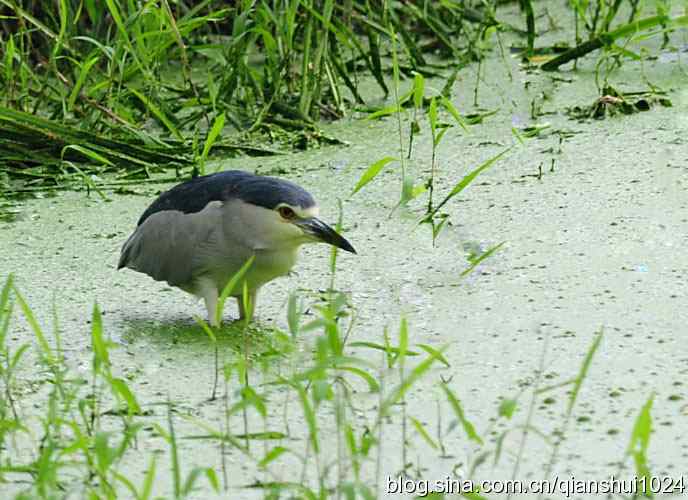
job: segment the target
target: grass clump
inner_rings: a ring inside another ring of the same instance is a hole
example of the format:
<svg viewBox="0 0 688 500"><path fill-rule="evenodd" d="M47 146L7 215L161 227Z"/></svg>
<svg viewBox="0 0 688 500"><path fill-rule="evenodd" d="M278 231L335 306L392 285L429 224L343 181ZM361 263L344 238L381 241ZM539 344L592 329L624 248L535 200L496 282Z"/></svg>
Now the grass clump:
<svg viewBox="0 0 688 500"><path fill-rule="evenodd" d="M535 434L545 439L551 452L547 467L551 471L571 425L580 423L571 417L603 336L597 334L575 378L553 386L541 387L547 351L545 346L533 381L514 397L502 399L490 424L482 430L457 394L457 386L445 375L455 371L444 347L410 343L410 324L402 317L396 336L385 330L382 343L357 342L351 338L355 331L355 312L346 295L331 286L324 300L312 305L316 317L307 320L297 297L290 299L289 316L290 333L276 332L275 337L282 348L250 352L248 343L236 344L234 352L222 350L220 396L205 403L214 406L214 420L202 419L183 409L170 393L164 402L147 401L121 376L112 361L113 345L104 334L99 308L95 305L91 320L91 362L88 372L77 375L65 359L58 326L47 336L10 276L0 293L0 379L3 385L0 403L0 481L19 497L49 497L70 492L79 496L151 498L165 492L175 498L187 498L200 492L258 490L267 498L295 495L308 498L376 498L384 494L385 477L394 466L398 476L412 480L424 478L422 456L452 457L449 451L458 442L470 443L471 459L467 464L457 463L452 478L458 481L483 477L479 470L490 460L496 465L508 452L514 456L513 477L518 478L520 461L528 449L528 435ZM648 445L651 426L651 397L636 421L626 456L633 458L640 476L649 478ZM562 425L550 437L534 423L539 400L569 387ZM437 424L424 423L415 412L413 389L420 384L437 389ZM43 415L36 419L22 409L21 384L36 376L40 382L31 400L42 401ZM21 311L35 338L13 348L8 339L15 308ZM253 482L238 484L227 456L237 457L256 474ZM133 454L142 455L141 445L157 440L164 444L162 451L146 444L141 477L134 477L127 463ZM515 423L526 390L532 398L522 424ZM204 448L203 463L188 456L189 442ZM24 368L34 356L42 370L28 380ZM509 450L507 435L520 432L522 437L516 450ZM391 448L401 450L391 465L388 453ZM489 498L476 489L468 495ZM378 403L370 409L371 396Z"/></svg>
<svg viewBox="0 0 688 500"><path fill-rule="evenodd" d="M449 3L419 8L413 4L321 1L253 2L245 1L232 4L210 0L198 3L158 1L139 3L112 1L98 2L58 1L55 10L45 10L40 2L30 0L21 2L0 1L0 87L0 161L11 166L10 173L22 179L58 171L64 160L122 168L151 167L150 162L166 167L174 156L183 166L194 159L202 167L212 144L224 152L271 154L254 135L244 135L232 140L218 138L221 132L261 133L274 137L276 129L301 135L308 142L330 141L314 127L317 120L341 117L353 105L364 103L357 87L362 74L371 74L384 94L388 93L384 63L390 39L400 42L405 57L404 72L428 67L425 54L431 51L464 59L472 57L470 46L460 42L474 25L497 24L491 15ZM67 159L56 153L66 146L72 146ZM41 143L40 155L25 154ZM137 172L141 178L151 173L146 168ZM130 157L123 157L128 144ZM126 167L119 160L133 163Z"/></svg>
<svg viewBox="0 0 688 500"><path fill-rule="evenodd" d="M51 188L84 187L92 189L150 178L158 169L175 169L176 176L203 174L210 153L263 155L339 142L319 129L318 122L340 118L353 109L371 109L360 83L373 80L381 97L393 96L393 103L372 116L386 115L405 107L429 108L433 98L424 98L421 77L446 78L447 83L434 107L447 109L453 80L469 65L477 61L475 106L482 72L481 60L497 45L504 58L503 32L525 40L526 58L538 57L549 47L537 47L540 3L520 1L524 30L500 19L503 8L498 0L475 2L382 2L311 0L221 2L217 0L194 2L159 0L144 2L59 0L53 9L44 9L41 2L1 0L0 5L0 160L5 175L0 178L0 196ZM551 71L596 49L604 49L598 68L605 80L624 59L646 57L629 49L630 42L661 34L667 44L669 33L688 24L686 16L674 16L670 0L656 1L654 11L635 0L609 2L601 1L572 1L567 6L574 15L576 46L541 65ZM399 160L402 180L401 206L433 185L432 179L414 184L400 144ZM406 96L399 93L400 80L414 78L414 90ZM432 121L435 147L441 139L444 125ZM412 128L407 150L411 153L414 132ZM102 176L113 173L117 176L104 182Z"/></svg>

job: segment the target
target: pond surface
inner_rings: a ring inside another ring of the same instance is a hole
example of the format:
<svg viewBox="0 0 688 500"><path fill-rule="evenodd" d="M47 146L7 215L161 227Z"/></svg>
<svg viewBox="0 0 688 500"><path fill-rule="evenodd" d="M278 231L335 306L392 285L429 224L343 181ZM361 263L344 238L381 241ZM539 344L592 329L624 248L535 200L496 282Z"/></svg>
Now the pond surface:
<svg viewBox="0 0 688 500"><path fill-rule="evenodd" d="M409 429L408 457L420 478L440 479L469 467L480 450L494 449L496 437L506 428L502 423L492 427L501 400L521 395L511 429L525 422L538 366L544 365L541 387L558 385L576 377L598 330L605 334L585 379L552 475L589 480L636 474L631 459L621 468L636 416L653 393L650 465L653 475L680 477L688 465L686 381L688 362L688 89L688 53L669 53L643 63L627 62L610 80L621 91L646 90L641 73L666 92L674 107L655 106L647 112L579 122L564 115L566 107L591 105L597 97L592 59L555 75L525 71L514 58L503 61L496 56L485 64L479 95L479 108L498 112L464 134L457 126L448 131L438 149L438 199L476 166L515 142L511 127L546 122L551 126L514 149L445 207L450 221L434 244L428 225L417 226L426 202L423 196L389 216L400 195L399 164L393 164L355 196L348 196L366 167L381 158L400 154L397 119L370 121L353 118L330 125L326 131L350 144L272 158L231 159L217 164L220 168L280 173L311 191L319 202L323 220L336 222L341 199L345 234L359 255L339 254L335 288L348 293L357 318L349 340L381 343L386 327L395 340L402 315L408 319L411 349L420 342L443 351L451 367L436 366L406 394L406 414L426 425L434 438L439 418L445 428L454 418L438 385L441 375L460 399L467 417L487 443L481 448L456 429L446 436L444 457ZM150 415L139 419L147 426L139 436L137 453L130 453L120 467L134 482L142 481L152 452L160 454L155 494L171 495L166 442L154 432L153 422L166 426L165 401L175 402L177 437L204 433L191 418L216 425L223 420L222 400L207 401L213 384L213 344L191 318L205 313L202 304L180 291L131 271L115 271L120 248L160 186L140 188L146 196L112 195L109 202L78 192L27 202L17 222L0 225L0 278L11 272L40 323L49 331L55 304L68 364L84 376L91 370L90 315L94 301L101 307L105 331L119 346L110 352L116 372L125 377ZM293 274L266 285L260 294L252 349L268 349L273 331L285 331L288 294L299 290L308 303L330 284L328 247L305 247ZM304 452L307 428L296 400L280 401L277 394L269 416L276 430L290 429L286 443ZM266 476L237 451L226 455L231 487L221 498L261 498L261 491L240 489ZM385 497L385 479L402 469L400 414L397 410L383 428L380 497ZM569 399L566 386L538 399L531 425L548 435L562 424ZM476 469L474 479L510 479L522 436L515 429L505 437L501 459L494 466L491 458ZM219 445L200 439L179 439L179 451L184 469L221 464ZM541 479L552 448L532 432L520 461L518 478ZM28 357L23 368L21 410L27 415L41 416L45 390ZM419 183L429 175L431 152L430 128L423 122L407 167ZM476 67L461 71L454 90L454 103L461 112L472 112ZM378 397L361 390L356 396L356 419L362 426L377 413ZM503 241L504 246L463 279L469 249L483 251ZM301 462L291 455L274 467L276 477L298 482ZM287 372L312 348L312 339L304 332L298 342L301 351L282 361L277 370ZM9 340L20 345L33 335L18 313ZM239 345L231 332L219 339L225 361L238 354ZM350 351L381 365L376 352L356 347ZM214 497L201 480L192 498ZM542 117L530 119L531 102L541 102ZM374 460L364 468L363 477L375 481ZM257 440L252 447L259 460L268 445ZM254 380L268 380L271 373L255 369ZM234 304L225 308L226 321L237 315ZM104 418L104 427L119 425L116 417ZM315 470L308 470L305 480L315 480ZM410 121L404 117L404 143ZM255 420L254 433L263 429Z"/></svg>

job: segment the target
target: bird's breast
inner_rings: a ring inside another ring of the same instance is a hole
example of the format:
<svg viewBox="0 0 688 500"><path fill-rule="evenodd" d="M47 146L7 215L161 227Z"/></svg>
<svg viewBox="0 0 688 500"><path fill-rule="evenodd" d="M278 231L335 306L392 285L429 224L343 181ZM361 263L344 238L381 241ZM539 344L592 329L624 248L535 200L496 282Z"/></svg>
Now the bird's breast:
<svg viewBox="0 0 688 500"><path fill-rule="evenodd" d="M257 287L280 276L288 274L296 262L297 256L297 248L292 249L286 249L277 251L271 250L260 250L256 251L254 264L249 272L249 282Z"/></svg>

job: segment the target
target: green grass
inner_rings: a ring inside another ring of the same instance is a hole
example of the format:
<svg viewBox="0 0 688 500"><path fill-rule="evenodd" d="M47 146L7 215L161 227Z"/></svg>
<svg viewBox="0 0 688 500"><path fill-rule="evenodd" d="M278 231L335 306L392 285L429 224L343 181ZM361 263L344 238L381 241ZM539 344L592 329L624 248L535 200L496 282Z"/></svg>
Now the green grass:
<svg viewBox="0 0 688 500"><path fill-rule="evenodd" d="M257 1L147 2L59 0L53 10L42 9L41 2L0 0L0 164L6 177L0 177L0 197L39 189L83 186L88 178L114 172L116 181L146 179L161 168L175 168L178 176L205 172L205 163L210 153L263 155L337 141L318 130L320 121L339 118L356 109L368 109L359 83L367 78L374 81L381 96L392 94L394 110L413 105L415 122L419 111L433 106L432 96L424 100L421 77L447 78L443 96L449 98L452 83L463 69L478 61L475 103L481 78L481 60L498 45L503 54L503 32L524 41L526 58L548 48L536 46L542 31L537 2L522 2L522 29L499 19L503 8L497 0L478 2L379 2L316 0ZM660 0L652 8L636 1L575 1L567 6L575 15L575 47L542 65L550 70L602 47L601 61L638 57L627 43L646 36L664 36L686 24L686 16L671 17L672 2ZM398 153L402 179L401 206L420 193L424 185L432 193L432 180L416 183L405 167L403 139ZM415 78L415 91L402 97L399 89L406 78ZM113 185L111 176L98 189ZM443 130L434 128L438 141ZM408 154L413 148L411 130Z"/></svg>
<svg viewBox="0 0 688 500"><path fill-rule="evenodd" d="M22 179L37 171L49 178L64 162L54 151L55 147L79 146L71 151L82 163L124 168L112 160L123 144L200 163L201 169L213 143L227 151L242 151L238 143L255 144L255 152L268 151L259 136L273 136L275 126L288 134L300 134L310 145L325 139L312 136L314 122L342 116L354 106L364 104L357 85L362 73L372 73L383 94L388 92L386 77L390 41L401 46L404 72L427 67L422 45L439 44L438 53L466 59L461 39L478 25L497 22L472 10L467 18L461 6L450 3L420 9L411 4L321 1L247 2L228 3L210 0L195 3L159 1L139 3L110 0L103 2L60 0L53 11L45 11L37 1L2 2L0 57L0 105L19 114L5 119L0 127L0 162L9 165L11 174ZM51 147L29 161L31 140ZM92 149L95 138L117 141ZM239 134L234 141L219 137L221 132ZM45 120L37 129L29 114ZM92 133L89 137L75 136L75 130Z"/></svg>
<svg viewBox="0 0 688 500"><path fill-rule="evenodd" d="M235 492L242 488L261 489L266 498L294 495L307 498L361 497L375 498L382 494L379 463L390 439L398 439L403 452L401 474L415 478L417 452L446 454L448 437L459 429L461 439L474 442L472 459L461 479L474 477L489 458L496 464L505 455L504 438L511 433L523 433L517 457L527 453L528 434L546 435L534 424L537 403L570 387L561 427L549 441L551 467L570 427L572 412L589 372L595 369L594 357L603 335L596 335L578 373L568 381L552 387L540 387L547 352L544 348L533 385L514 397L504 398L487 428L477 424L465 408L455 387L442 373L456 373L443 348L410 343L412 326L403 318L397 334L384 334L385 344L349 341L356 329L352 305L343 293L331 288L326 301L313 306L317 317L305 322L296 305L289 308L292 335L274 330L268 337L253 329L250 346L241 322L216 330L213 342L198 350L211 358L211 346L222 341L222 395L212 402L220 419L212 422L191 415L176 404L170 391L164 412L156 411L162 404L137 395L112 361L113 345L103 328L98 306L94 307L91 320L92 362L88 371L76 373L65 359L58 328L50 336L43 329L9 276L0 294L0 378L4 387L0 399L0 450L0 481L21 493L18 498L51 497L70 490L79 496L151 498L165 488L176 498L187 498L200 489ZM639 413L625 457L632 457L641 477L650 477L647 454L651 425L651 398ZM436 386L445 399L437 401L438 426L421 422L406 402L407 394L421 382L426 388ZM26 372L28 359L38 360L43 416L19 404L22 383L37 377ZM236 456L259 473L254 484L237 484L225 459L226 453ZM35 337L17 346L9 341L18 313L24 317ZM192 440L207 448L204 463L190 463L180 448L180 441ZM149 465L142 475L132 476L125 464L132 453ZM157 438L165 442L166 453L139 450L139 444ZM525 391L532 395L524 426L516 423ZM178 335L204 338L202 331L180 327ZM141 328L136 335L173 335L168 331ZM380 401L372 411L366 402L369 393ZM22 459L12 458L17 445L23 448ZM186 424L183 436L176 430L181 418ZM169 460L168 473L161 474L162 460ZM497 439L488 439L498 426L503 429ZM488 498L475 491L471 498ZM285 477L285 463L293 472ZM233 347L226 342L228 328ZM293 426L294 420L302 420L303 426ZM519 459L513 473L517 478ZM355 417L363 411L366 419Z"/></svg>

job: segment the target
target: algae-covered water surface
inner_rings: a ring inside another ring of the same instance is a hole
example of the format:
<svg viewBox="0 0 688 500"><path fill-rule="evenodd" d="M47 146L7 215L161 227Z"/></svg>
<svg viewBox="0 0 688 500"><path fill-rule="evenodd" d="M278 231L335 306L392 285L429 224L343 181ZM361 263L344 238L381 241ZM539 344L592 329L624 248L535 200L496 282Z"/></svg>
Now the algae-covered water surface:
<svg viewBox="0 0 688 500"><path fill-rule="evenodd" d="M207 120L206 148L195 138L195 152L180 153L182 173L236 169L287 178L308 190L320 204L320 218L338 227L359 253L336 253L326 245L303 246L295 270L261 289L254 322L239 321L236 306L227 302L221 328L207 325L204 305L186 293L138 273L116 269L121 247L156 194L176 184L175 172L155 173L144 183L108 171L123 158L98 150L96 141L70 149L103 166L57 180L57 190L21 179L10 160L0 223L0 381L0 491L3 498L395 498L462 496L469 498L582 498L609 492L615 497L684 495L687 465L688 287L688 41L683 4L659 1L651 6L613 2L536 2L463 4L467 18L491 11L502 25L487 23L470 47L478 60L455 66L445 62L460 54L429 52L422 72L400 31L389 39L357 32L372 50L382 52L333 103L352 103L337 119L292 135L284 117L255 144L244 136L243 153L254 147L261 155L230 155L219 141L242 121ZM607 48L546 71L537 65L561 56L560 40L584 43L601 37ZM171 120L142 93L139 101L173 138L184 114ZM306 3L311 24L333 14ZM429 24L427 37L439 35L446 26ZM279 148L264 144L271 135L283 154L263 156ZM392 15L389 26L401 30L404 23ZM119 104L110 111L131 118ZM646 24L627 28L633 16Z"/></svg>

